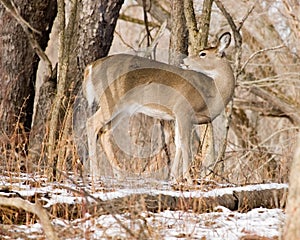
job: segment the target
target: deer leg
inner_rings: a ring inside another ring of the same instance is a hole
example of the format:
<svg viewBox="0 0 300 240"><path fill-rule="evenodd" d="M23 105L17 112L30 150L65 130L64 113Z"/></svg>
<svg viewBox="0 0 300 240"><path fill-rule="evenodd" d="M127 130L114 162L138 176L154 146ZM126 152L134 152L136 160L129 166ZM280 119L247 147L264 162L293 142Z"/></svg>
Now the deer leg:
<svg viewBox="0 0 300 240"><path fill-rule="evenodd" d="M122 168L121 170L120 164L117 158L118 156L114 147L114 143L111 137L111 128L110 130L105 132L101 133L100 138L100 142L103 150L110 166L112 171L113 177L120 178L122 177Z"/></svg>
<svg viewBox="0 0 300 240"><path fill-rule="evenodd" d="M97 147L96 149L97 143L97 135L102 127L103 125L103 116L100 109L98 111L87 120L87 125L86 123L87 128L88 146L89 150L90 170L90 174L95 177L99 177L100 175L100 165L97 158Z"/></svg>
<svg viewBox="0 0 300 240"><path fill-rule="evenodd" d="M113 176L118 178L122 178L122 169L124 172L124 170L120 164L120 162L118 159L118 155L116 151L116 147L119 147L116 142L116 140L114 143L113 139L114 135L112 134L115 127L121 123L124 118L129 116L129 113L126 111L118 111L120 112L115 115L114 115L112 119L105 124L100 131L101 131L100 136L100 141L108 161L111 166L113 174ZM121 150L123 149L118 149Z"/></svg>
<svg viewBox="0 0 300 240"><path fill-rule="evenodd" d="M190 168L192 160L191 141L192 126L191 122L187 122L182 130L184 131L181 133L182 139L182 173L183 179L187 181L187 183L192 184L192 179L190 173Z"/></svg>
<svg viewBox="0 0 300 240"><path fill-rule="evenodd" d="M177 118L175 121L175 145L176 149L175 153L175 157L172 163L171 168L171 175L170 173L171 178L175 180L176 182L180 176L180 169L182 165L182 155L181 142L181 138L179 129L180 123L179 125Z"/></svg>
<svg viewBox="0 0 300 240"><path fill-rule="evenodd" d="M191 136L192 126L191 122L187 119L183 119L181 120L177 118L175 122L175 143L176 149L175 158L172 165L171 170L171 177L178 181L179 180L185 179L190 183L192 182L189 171L191 161L192 157L191 150Z"/></svg>

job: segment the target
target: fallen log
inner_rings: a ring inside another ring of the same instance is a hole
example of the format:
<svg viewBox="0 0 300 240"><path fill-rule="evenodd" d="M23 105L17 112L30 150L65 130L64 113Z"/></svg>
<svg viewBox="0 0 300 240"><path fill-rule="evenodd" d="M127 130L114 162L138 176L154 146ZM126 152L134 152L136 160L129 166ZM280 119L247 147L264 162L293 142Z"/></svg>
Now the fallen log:
<svg viewBox="0 0 300 240"><path fill-rule="evenodd" d="M233 211L247 212L254 208L264 207L265 208L281 208L285 207L287 192L287 188L276 188L272 189L252 190L233 191L231 194L224 194L217 196L203 196L197 197L189 196L178 196L163 194L131 194L127 196L108 200L105 201L99 200L99 207L102 208L102 214L131 212L138 209L142 211L160 212L166 210L173 210L171 211L181 210L185 211L192 210L193 212L202 213L215 211L216 207L221 206L225 207Z"/></svg>
<svg viewBox="0 0 300 240"><path fill-rule="evenodd" d="M165 210L178 211L176 210L191 211L198 213L202 213L215 211L219 205L234 211L246 212L254 208L264 207L265 208L284 208L286 203L287 189L287 184L272 184L268 184L252 185L240 187L217 188L209 191L194 190L192 191L180 191L149 189L142 188L136 189L117 190L92 194L86 191L82 191L68 188L68 195L45 193L38 192L33 196L25 198L33 202L38 200L51 215L70 220L84 217L86 213L93 215L132 213L136 214L147 211L152 212L160 212ZM9 211L0 208L0 211L2 215ZM15 222L12 218L13 215L10 210L10 222ZM18 192L14 197L18 197L22 196L22 192ZM18 216L20 222L21 213L19 211ZM6 196L10 193L5 192Z"/></svg>

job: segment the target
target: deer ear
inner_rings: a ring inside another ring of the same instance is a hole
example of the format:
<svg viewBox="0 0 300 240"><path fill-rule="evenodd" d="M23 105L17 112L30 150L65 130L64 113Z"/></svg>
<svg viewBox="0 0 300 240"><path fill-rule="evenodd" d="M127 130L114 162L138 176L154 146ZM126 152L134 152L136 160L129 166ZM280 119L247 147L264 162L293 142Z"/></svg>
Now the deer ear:
<svg viewBox="0 0 300 240"><path fill-rule="evenodd" d="M217 47L218 49L218 54L221 56L225 55L224 54L225 49L227 49L230 44L231 40L231 34L228 32L226 32L222 34L219 39Z"/></svg>

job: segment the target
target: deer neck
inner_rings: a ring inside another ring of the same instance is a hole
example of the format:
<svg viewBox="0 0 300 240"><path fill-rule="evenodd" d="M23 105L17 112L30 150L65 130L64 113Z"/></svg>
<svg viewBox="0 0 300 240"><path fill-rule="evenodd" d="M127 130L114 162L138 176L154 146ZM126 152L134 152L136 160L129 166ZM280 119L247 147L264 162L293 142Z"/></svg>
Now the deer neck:
<svg viewBox="0 0 300 240"><path fill-rule="evenodd" d="M221 97L223 98L224 103L226 103L231 99L234 87L235 87L235 79L232 70L231 66L226 62L222 63L223 66L218 66L218 68L207 71L203 71L203 73L207 75L213 79Z"/></svg>

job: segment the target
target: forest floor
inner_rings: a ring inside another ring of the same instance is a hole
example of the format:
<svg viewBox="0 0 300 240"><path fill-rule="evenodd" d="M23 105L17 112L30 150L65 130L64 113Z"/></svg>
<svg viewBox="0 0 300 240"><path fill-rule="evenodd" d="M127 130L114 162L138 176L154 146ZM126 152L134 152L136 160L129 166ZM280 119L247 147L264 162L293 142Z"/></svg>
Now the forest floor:
<svg viewBox="0 0 300 240"><path fill-rule="evenodd" d="M216 183L212 181L202 181L199 185L192 187L174 186L167 182L141 179L130 179L121 182L111 179L93 181L85 180L70 173L65 181L49 183L45 177L38 175L14 173L3 171L0 176L0 197L20 197L33 203L38 201L48 211L51 222L60 239L184 239L221 240L228 239L233 240L242 239L255 240L279 239L285 216L283 206L278 206L274 208L259 207L246 209L247 208L226 207L227 202L218 206L212 205L205 209L202 205L208 203L198 200L203 198L214 199L220 197L233 195L245 191L264 191L270 189L286 190L288 185L274 183L237 186ZM11 207L0 206L0 239L45 239L43 228L36 216L22 210ZM189 199L199 199L196 201L189 201Z"/></svg>

